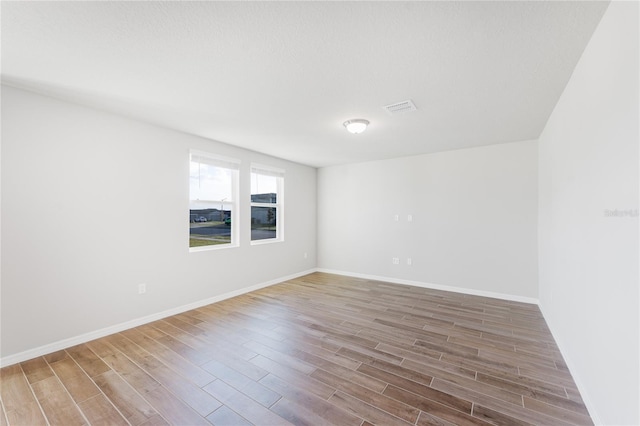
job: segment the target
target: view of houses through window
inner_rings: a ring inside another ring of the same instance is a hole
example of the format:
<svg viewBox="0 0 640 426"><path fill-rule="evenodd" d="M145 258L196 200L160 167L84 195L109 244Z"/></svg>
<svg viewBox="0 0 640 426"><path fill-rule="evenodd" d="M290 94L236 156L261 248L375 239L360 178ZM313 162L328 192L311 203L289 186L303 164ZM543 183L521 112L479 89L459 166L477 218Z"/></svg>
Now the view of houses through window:
<svg viewBox="0 0 640 426"><path fill-rule="evenodd" d="M238 164L234 161L192 152L190 162L190 205L189 218L190 230L189 247L192 248L224 245L236 245L236 227L233 223L236 211L238 168Z"/></svg>
<svg viewBox="0 0 640 426"><path fill-rule="evenodd" d="M251 169L251 241L268 240L282 240L283 236L282 227L282 205L284 172L280 170L253 165Z"/></svg>
<svg viewBox="0 0 640 426"><path fill-rule="evenodd" d="M204 153L192 151L190 155L189 247L193 252L205 248L213 248L238 246L238 216L239 160L222 158ZM252 164L250 173L251 187L251 197L250 201L251 217L250 224L241 224L243 228L250 228L251 242L283 241L283 199L284 171L266 166Z"/></svg>

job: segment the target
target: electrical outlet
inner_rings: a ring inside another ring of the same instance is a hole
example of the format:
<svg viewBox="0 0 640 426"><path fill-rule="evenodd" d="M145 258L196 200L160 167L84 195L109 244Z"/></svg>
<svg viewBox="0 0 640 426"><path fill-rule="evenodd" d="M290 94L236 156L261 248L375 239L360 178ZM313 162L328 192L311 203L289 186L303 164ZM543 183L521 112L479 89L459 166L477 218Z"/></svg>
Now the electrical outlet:
<svg viewBox="0 0 640 426"><path fill-rule="evenodd" d="M147 293L146 292L146 284L144 283L142 283L138 285L138 293L141 294Z"/></svg>
<svg viewBox="0 0 640 426"><path fill-rule="evenodd" d="M399 263L399 258L395 257L393 259L392 257L392 262L394 265L398 265Z"/></svg>
<svg viewBox="0 0 640 426"><path fill-rule="evenodd" d="M397 221L395 222L399 221L399 215L397 214L395 215L394 216L394 221Z"/></svg>
<svg viewBox="0 0 640 426"><path fill-rule="evenodd" d="M305 251L303 256L305 260L306 259L308 258L308 253L306 252Z"/></svg>
<svg viewBox="0 0 640 426"><path fill-rule="evenodd" d="M406 262L408 266L411 266L412 264L412 260L411 258L407 258L407 261Z"/></svg>
<svg viewBox="0 0 640 426"><path fill-rule="evenodd" d="M413 218L412 214L409 214L407 217L407 221L410 222L414 221L413 220Z"/></svg>

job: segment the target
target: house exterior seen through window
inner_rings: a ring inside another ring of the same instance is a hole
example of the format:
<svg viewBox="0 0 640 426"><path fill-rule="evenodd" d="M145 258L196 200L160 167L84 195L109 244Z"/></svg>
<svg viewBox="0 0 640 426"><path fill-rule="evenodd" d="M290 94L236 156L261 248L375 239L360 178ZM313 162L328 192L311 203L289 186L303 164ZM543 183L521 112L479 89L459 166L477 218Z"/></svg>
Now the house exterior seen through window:
<svg viewBox="0 0 640 426"><path fill-rule="evenodd" d="M239 161L214 156L204 153L193 151L190 154L189 246L191 252L209 248L219 248L237 246L237 209L238 177Z"/></svg>
<svg viewBox="0 0 640 426"><path fill-rule="evenodd" d="M283 223L284 171L264 166L254 165L251 168L251 239L252 243L261 242L282 241L284 236L283 227Z"/></svg>

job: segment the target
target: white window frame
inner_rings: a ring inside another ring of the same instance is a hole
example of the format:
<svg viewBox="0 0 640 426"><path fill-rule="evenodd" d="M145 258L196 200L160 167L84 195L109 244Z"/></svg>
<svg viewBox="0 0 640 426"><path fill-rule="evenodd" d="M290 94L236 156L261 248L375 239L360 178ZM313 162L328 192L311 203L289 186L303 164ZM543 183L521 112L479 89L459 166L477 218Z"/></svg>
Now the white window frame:
<svg viewBox="0 0 640 426"><path fill-rule="evenodd" d="M219 244L195 247L189 247L189 252L198 252L231 248L238 247L240 239L239 212L239 198L240 160L221 156L202 151L190 150L189 155L189 168L194 158L200 158L205 160L207 164L226 169L231 170L232 200L191 200L190 182L189 185L189 211L191 211L191 202L197 202L210 205L215 208L221 205L222 203L231 205L231 223L230 227L231 235L231 241L227 244ZM190 238L190 229L188 231Z"/></svg>
<svg viewBox="0 0 640 426"><path fill-rule="evenodd" d="M257 245L281 242L284 241L284 190L285 170L261 164L252 163L250 169L250 177L252 180L254 173L270 176L275 176L277 179L277 190L276 203L265 203L251 202L249 207L274 207L276 210L276 237L272 238L256 240L251 240L251 245ZM248 231L251 233L251 223Z"/></svg>

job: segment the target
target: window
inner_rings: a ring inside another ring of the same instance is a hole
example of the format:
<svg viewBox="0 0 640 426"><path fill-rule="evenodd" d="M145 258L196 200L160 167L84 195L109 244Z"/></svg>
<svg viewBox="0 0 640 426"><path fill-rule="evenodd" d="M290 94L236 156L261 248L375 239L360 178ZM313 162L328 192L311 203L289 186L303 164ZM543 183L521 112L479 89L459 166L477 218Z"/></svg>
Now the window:
<svg viewBox="0 0 640 426"><path fill-rule="evenodd" d="M192 151L190 155L190 188L189 221L190 230L189 241L190 251L199 251L203 249L236 246L238 241L237 212L238 175L239 161L218 157L203 153Z"/></svg>
<svg viewBox="0 0 640 426"><path fill-rule="evenodd" d="M264 166L252 165L251 170L251 243L278 241L283 240L283 197L284 171Z"/></svg>

